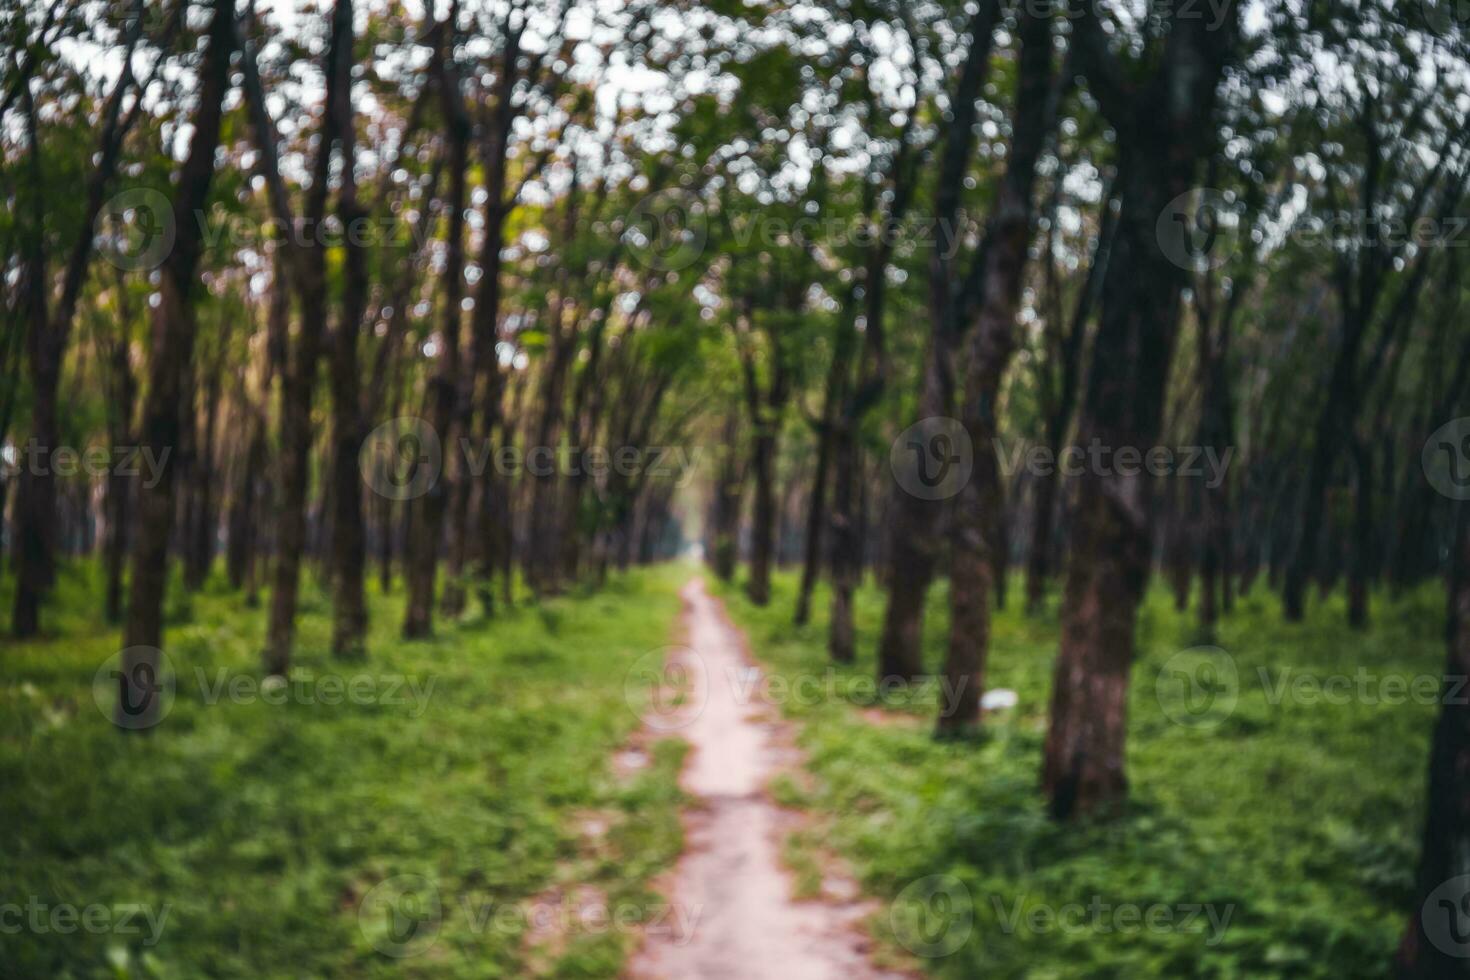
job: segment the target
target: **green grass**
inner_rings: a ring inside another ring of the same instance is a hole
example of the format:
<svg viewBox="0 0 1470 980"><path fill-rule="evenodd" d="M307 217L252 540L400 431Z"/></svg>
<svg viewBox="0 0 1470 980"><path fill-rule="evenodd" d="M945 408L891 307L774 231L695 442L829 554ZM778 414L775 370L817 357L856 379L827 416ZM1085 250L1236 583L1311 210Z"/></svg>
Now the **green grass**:
<svg viewBox="0 0 1470 980"><path fill-rule="evenodd" d="M1443 660L1444 591L1431 585L1397 602L1378 599L1370 632L1350 632L1340 600L1315 608L1303 625L1282 623L1277 600L1258 587L1221 626L1216 643L1235 658L1239 702L1212 727L1176 724L1165 711L1181 704L1157 679L1170 656L1199 642L1192 614L1177 614L1162 587L1151 592L1140 613L1138 655L1131 686L1128 758L1131 798L1125 813L1112 821L1061 827L1046 817L1037 785L1057 633L1055 604L1037 621L1022 615L1017 588L994 628L988 683L1018 691L1019 706L989 717L979 742L942 744L932 740L932 691L878 705L896 724L876 724L853 704L870 705L873 648L882 614L882 596L870 586L859 595L860 662L851 668L830 668L825 655L826 596L819 594L810 626L791 626L795 579L782 574L769 607L756 609L735 586L719 589L775 679L820 678L826 696L783 699L788 714L799 720L813 778L801 801L821 814L824 834L806 833L792 848L820 838L850 861L866 890L885 901L872 926L886 950L920 946L926 970L940 977L1383 977L1410 906L1421 821L1429 735L1437 707L1415 700L1393 705L1359 697L1308 700L1274 695L1282 678L1357 675L1438 678ZM943 585L933 590L925 630L925 661L934 669L942 660L947 613ZM1158 909L1152 929L1114 910L1123 904ZM1193 906L1208 906L1187 927L1164 924L1165 908L1180 922ZM936 882L944 886L927 907L914 903Z"/></svg>
<svg viewBox="0 0 1470 980"><path fill-rule="evenodd" d="M119 646L119 632L98 622L101 590L94 565L64 567L43 640L0 647L0 904L23 907L0 916L0 973L8 977L269 977L352 976L519 977L530 971L519 908L536 896L572 894L590 885L612 910L658 913L648 879L672 861L680 845L676 780L683 744L670 740L651 747L651 765L625 780L613 775L608 758L638 726L623 692L628 667L642 654L669 643L680 569L656 569L614 578L603 591L518 607L492 621L440 622L434 640L401 641L402 594L374 595L368 662L344 665L328 656L329 602L315 585L304 590L292 682L273 705L258 697L207 703L203 693L223 681L254 685L264 633L264 611L248 608L218 581L189 599L174 590L166 652L178 682L178 696L160 726L145 735L122 735L93 701L93 674ZM373 946L386 935L387 918L359 920L359 905L372 886L398 875L420 875L439 895L441 926L432 947L406 959L385 955ZM538 972L558 976L614 976L634 938L631 928L580 929L530 958ZM49 916L62 903L95 910L91 931ZM145 905L161 928L156 943L145 917L119 922L130 905ZM333 684L362 676L357 697L332 696ZM578 826L595 812L606 829L592 842Z"/></svg>

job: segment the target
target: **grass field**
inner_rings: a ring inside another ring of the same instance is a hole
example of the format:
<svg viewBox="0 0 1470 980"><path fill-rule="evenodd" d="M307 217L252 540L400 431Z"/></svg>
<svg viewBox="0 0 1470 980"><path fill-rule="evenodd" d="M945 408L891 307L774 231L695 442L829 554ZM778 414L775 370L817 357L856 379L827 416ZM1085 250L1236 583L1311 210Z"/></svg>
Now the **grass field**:
<svg viewBox="0 0 1470 980"><path fill-rule="evenodd" d="M95 568L84 563L63 571L48 639L4 646L0 712L0 882L0 974L25 977L616 976L635 938L634 925L664 912L648 883L679 851L678 740L655 742L646 766L615 775L608 761L639 725L626 685L639 658L668 644L686 566L668 566L618 577L602 592L518 607L490 624L473 615L422 643L398 639L402 596L374 594L370 660L346 665L327 656L328 601L314 586L305 589L296 664L286 686L257 684L264 615L221 588L171 596L168 658L177 690L162 724L146 735L122 735L94 698L94 679L118 648L118 631L99 623ZM827 664L823 593L810 626L791 627L795 577L780 575L770 607L754 609L734 586L719 589L770 675L761 694L800 722L809 772L777 783L777 797L816 816L785 850L803 891L815 892L828 850L844 856L882 906L872 923L885 958L945 977L1383 976L1411 897L1434 688L1442 659L1443 594L1432 587L1378 607L1369 633L1351 633L1337 603L1314 609L1302 626L1282 624L1274 598L1258 590L1221 625L1217 652L1200 651L1194 622L1157 589L1143 606L1130 709L1130 808L1109 824L1061 828L1047 819L1036 787L1056 637L1055 609L1032 621L1014 605L996 620L989 685L1016 691L1018 706L990 715L982 741L942 744L932 741L933 688L884 699L873 690L871 654L883 606L876 590L859 594L860 662L846 669ZM926 625L926 662L940 662L946 621L943 587L935 588ZM1175 682L1181 668L1204 685L1192 697Z"/></svg>
<svg viewBox="0 0 1470 980"><path fill-rule="evenodd" d="M828 845L851 862L866 889L886 902L873 927L888 949L919 952L934 975L945 977L1383 977L1409 907L1421 824L1428 745L1443 654L1444 594L1432 585L1395 603L1376 597L1374 627L1364 635L1348 630L1340 601L1313 608L1300 626L1282 623L1277 600L1258 587L1223 624L1216 642L1225 653L1184 652L1199 642L1192 614L1177 614L1162 587L1151 592L1141 612L1138 655L1131 687L1128 765L1132 794L1128 812L1110 824L1059 828L1045 814L1037 786L1057 632L1054 603L1045 619L1027 620L1015 598L995 622L989 684L1017 691L1018 705L990 716L980 743L938 744L931 739L933 690L873 705L872 656L882 612L881 596L870 587L859 595L860 657L853 668L830 668L825 654L826 596L819 593L811 625L792 628L795 577L782 575L769 608L757 609L732 585L720 590L772 677L771 697L801 722L812 778L782 785L784 801L819 811L822 821L788 849L797 868L817 869ZM943 586L933 590L926 626L926 664L941 663L947 617ZM1181 665L1204 683L1191 702L1176 682Z"/></svg>
<svg viewBox="0 0 1470 980"><path fill-rule="evenodd" d="M653 745L647 765L619 778L608 761L639 724L624 692L630 664L669 641L681 569L663 568L618 577L602 592L520 607L488 624L472 616L423 643L400 640L401 595L372 595L371 658L346 665L328 656L329 603L314 585L304 588L295 664L286 686L257 685L265 616L222 589L171 596L167 654L177 693L164 721L146 735L122 735L94 701L94 676L119 646L119 631L98 622L101 590L94 566L64 568L47 621L52 635L39 642L7 642L0 653L0 883L0 973L7 977L276 977L396 975L445 977L612 976L634 938L632 923L659 912L648 878L671 861L680 845L675 778L683 749L674 740Z"/></svg>

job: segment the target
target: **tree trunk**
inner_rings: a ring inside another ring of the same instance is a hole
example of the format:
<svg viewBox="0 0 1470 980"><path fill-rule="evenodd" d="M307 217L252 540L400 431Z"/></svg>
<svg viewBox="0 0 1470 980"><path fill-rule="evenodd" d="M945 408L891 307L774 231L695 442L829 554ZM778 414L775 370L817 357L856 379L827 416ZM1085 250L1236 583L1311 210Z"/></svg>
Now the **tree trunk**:
<svg viewBox="0 0 1470 980"><path fill-rule="evenodd" d="M537 396L538 410L534 439L529 452L544 453L545 467L537 466L532 474L531 538L535 545L526 554L527 581L537 593L555 595L562 591L562 532L560 495L564 474L559 465L566 378L574 348L575 334L573 325L567 323L568 308L576 308L571 296L574 281L585 276L585 266L579 268L564 262L556 277L557 298L547 317L547 347L540 374ZM566 197L563 234L568 242L575 237L577 217L580 209L580 188L577 168L573 165Z"/></svg>
<svg viewBox="0 0 1470 980"><path fill-rule="evenodd" d="M833 661L850 664L855 658L855 627L853 621L853 596L861 578L862 562L862 537L853 503L858 479L857 448L851 422L845 418L838 422L833 435L833 452L835 465L831 521L832 543L831 563L832 596L829 619L828 651Z"/></svg>
<svg viewBox="0 0 1470 980"><path fill-rule="evenodd" d="M828 518L825 510L832 437L832 424L829 418L817 431L818 451L805 524L805 537L803 545L803 569L794 617L795 625L805 625L810 617L811 596L817 578L822 549L822 529ZM829 382L828 402L833 398ZM845 375L845 364L842 369Z"/></svg>
<svg viewBox="0 0 1470 980"><path fill-rule="evenodd" d="M137 383L129 358L130 346L128 332L132 319L124 300L120 300L119 321L120 338L114 340L108 353L112 389L109 401L109 433L112 449L112 461L105 483L104 511L107 527L104 548L106 583L104 612L107 623L116 624L122 622L123 606L124 572L129 537L127 530L131 522L130 498L134 492L134 480L122 471L119 448L132 443L132 421L137 393ZM0 497L0 514L3 514L3 497Z"/></svg>
<svg viewBox="0 0 1470 980"><path fill-rule="evenodd" d="M754 497L753 501L750 575L746 590L748 596L754 604L764 607L770 600L770 577L773 554L776 516L775 475L776 434L773 420L763 418L755 420L751 465Z"/></svg>
<svg viewBox="0 0 1470 980"><path fill-rule="evenodd" d="M255 525L260 476L267 464L266 421L263 407L246 404L242 396L243 410L248 413L248 429L246 453L231 505L229 520L229 537L226 560L228 578L232 587L238 589L244 588L259 543Z"/></svg>
<svg viewBox="0 0 1470 980"><path fill-rule="evenodd" d="M192 298L202 237L195 216L207 201L221 128L222 102L228 83L229 58L233 43L234 0L216 0L209 30L208 47L199 70L199 94L188 155L180 173L173 205L176 231L175 245L164 263L159 285L159 304L153 308L150 381L139 432L139 444L158 455L177 445L182 424L180 399L183 373L192 356L196 327ZM163 627L163 606L167 576L168 544L174 509L174 468L164 465L153 488L142 487L133 552L119 688L120 697L119 718L128 730L144 730L156 722L161 705L157 686L150 683L157 674ZM140 704L132 687L135 681L144 697Z"/></svg>
<svg viewBox="0 0 1470 980"><path fill-rule="evenodd" d="M294 634L301 565L307 545L307 500L310 470L312 392L321 342L320 329L325 312L321 289L325 284L319 281L307 287L317 298L302 304L302 326L294 356L283 380L281 406L281 490L278 505L277 542L264 666L267 674L284 675L290 663ZM282 282L276 288L287 288Z"/></svg>
<svg viewBox="0 0 1470 980"><path fill-rule="evenodd" d="M1299 622L1304 618L1306 593L1310 577L1318 565L1319 540L1326 504L1326 488L1336 453L1339 428L1351 418L1344 407L1354 399L1344 390L1349 376L1335 370L1327 402L1318 420L1313 450L1310 457L1306 492L1301 513L1300 532L1293 556L1286 567L1283 594L1284 617L1291 622Z"/></svg>
<svg viewBox="0 0 1470 980"><path fill-rule="evenodd" d="M511 567L509 480L499 478L493 455L504 444L505 434L497 441L496 433L505 429L502 402L506 385L495 352L502 292L501 274L504 227L512 202L506 200L506 155L509 130L516 113L512 97L516 77L513 70L504 74L497 98L497 126L492 132L493 140L485 144L487 184L487 204L479 265L483 274L472 322L475 339L475 358L484 381L485 390L480 428L485 438L484 450L492 455L480 479L479 561L475 570L477 598L486 617L494 614L494 577L503 568L503 601L509 606L512 586ZM513 65L519 48L519 33L507 44L505 62Z"/></svg>
<svg viewBox="0 0 1470 980"><path fill-rule="evenodd" d="M15 303L16 313L24 318L26 353L31 368L32 432L28 464L20 476L15 512L17 578L11 627L18 638L34 635L40 630L40 606L54 582L57 539L57 488L51 460L60 438L57 398L60 378L76 306L85 285L95 238L93 231L104 205L104 197L117 168L124 138L138 116L137 103L125 116L122 112L123 99L133 85L132 56L142 32L141 7L127 32L119 76L101 112L102 125L95 165L87 178L85 207L61 277L61 292L53 310L50 305L53 277L48 263L46 206L41 190L45 185L37 112L28 77L20 81L21 101L25 111L26 160L33 182L28 207L31 226L20 247L22 297Z"/></svg>
<svg viewBox="0 0 1470 980"><path fill-rule="evenodd" d="M216 483L215 460L215 444L224 354L223 348L212 367L204 392L204 416L196 443L198 449L194 456L193 497L194 512L189 524L192 538L187 544L185 567L185 586L194 592L203 586L213 560L216 531L214 491Z"/></svg>
<svg viewBox="0 0 1470 980"><path fill-rule="evenodd" d="M936 734L947 737L961 736L978 728L988 649L992 594L999 595L998 577L1004 574L1004 544L997 536L1001 529L1002 488L994 444L998 434L997 407L1003 378L1016 344L1015 325L1032 226L1032 193L1037 163L1050 130L1055 105L1049 97L1052 60L1050 14L1025 12L1020 23L1021 49L1009 160L979 255L983 295L977 323L970 336L961 419L973 450L974 465L970 480L960 489L955 508L950 590L951 621Z"/></svg>
<svg viewBox="0 0 1470 980"><path fill-rule="evenodd" d="M962 188L974 143L975 103L988 74L998 4L984 1L971 16L968 26L969 48L952 100L953 107L943 154L933 224L934 241L930 253L928 309L930 320L918 407L920 421L948 416L953 389L949 363L951 349L964 325L962 308L954 288L951 261ZM937 528L944 501L914 494L895 484L889 522L889 596L877 658L877 673L880 681L895 678L909 682L924 674L921 644L924 604L939 552Z"/></svg>
<svg viewBox="0 0 1470 980"><path fill-rule="evenodd" d="M733 578L738 559L739 533L744 476L735 444L738 437L738 418L733 410L726 415L723 426L721 452L722 456L716 479L712 524L711 564L716 576L727 582Z"/></svg>
<svg viewBox="0 0 1470 980"><path fill-rule="evenodd" d="M1123 191L1117 238L1103 285L1101 314L1079 430L1079 442L1147 451L1159 438L1167 377L1176 333L1182 271L1164 253L1156 225L1170 202L1190 189L1203 137L1210 127L1215 93L1234 34L1234 20L1213 32L1196 20L1171 17L1171 33L1157 69L1145 83L1130 83L1108 48L1094 9L1085 6L1073 23L1074 40L1090 89L1119 131L1118 179ZM1056 663L1042 780L1054 816L1064 818L1101 811L1119 804L1125 796L1124 751L1128 686L1133 656L1137 606L1144 592L1151 555L1151 480L1145 475L1109 471L1083 473L1071 524L1072 548L1064 595L1061 648Z"/></svg>
<svg viewBox="0 0 1470 980"><path fill-rule="evenodd" d="M130 517L128 502L132 482L129 477L118 472L119 467L115 464L110 470L106 482L106 498L104 505L107 527L104 549L106 583L104 614L108 623L115 624L122 622L123 604L124 572L128 536L126 532Z"/></svg>
<svg viewBox="0 0 1470 980"><path fill-rule="evenodd" d="M470 125L453 59L455 25L451 18L436 27L441 32L434 70L446 119L449 149L449 190L446 205L449 221L445 268L441 277L444 291L440 337L443 347L436 372L429 382L429 422L447 453L456 445L454 424L458 411L460 360L459 354L462 313L466 189ZM403 629L404 638L426 637L432 632L432 611L438 558L444 530L444 518L450 490L442 473L425 494L416 500L418 514L414 534L407 538L408 552L406 565L408 600Z"/></svg>
<svg viewBox="0 0 1470 980"><path fill-rule="evenodd" d="M1112 207L1113 189L1110 183L1101 196L1098 232L1085 279L1070 316L1068 331L1061 340L1056 355L1060 361L1054 407L1047 421L1047 440L1052 460L1060 459L1078 401L1082 356L1090 317L1098 299L1116 227L1116 220ZM1053 466L1049 473L1038 477L1031 541L1028 556L1026 587L1028 614L1033 616L1041 612L1048 580L1054 566L1055 530L1059 510L1058 501L1063 477L1059 467ZM1060 303L1054 313L1060 318Z"/></svg>
<svg viewBox="0 0 1470 980"><path fill-rule="evenodd" d="M1355 501L1352 553L1350 559L1348 593L1349 606L1348 615L1350 627L1356 630L1366 630L1369 619L1369 588L1372 566L1374 541L1372 461L1371 448L1360 439L1354 439L1352 450L1355 469Z"/></svg>
<svg viewBox="0 0 1470 980"><path fill-rule="evenodd" d="M20 474L14 525L16 536L15 556L17 575L12 622L13 633L20 639L39 633L41 603L54 578L56 539L56 482L50 458L59 440L56 400L61 364L59 353L54 360L32 357L33 396L31 442L26 463ZM48 328L32 324L32 335L44 336Z"/></svg>
<svg viewBox="0 0 1470 980"><path fill-rule="evenodd" d="M1050 569L1049 559L1060 475L1054 466L1051 472L1039 475L1035 483L1032 534L1027 557L1026 576L1026 612L1033 616L1040 612L1044 604L1046 585Z"/></svg>
<svg viewBox="0 0 1470 980"><path fill-rule="evenodd" d="M326 329L326 255L317 232L326 219L332 148L337 139L337 116L328 109L324 116L302 222L295 222L277 159L277 138L252 50L245 50L241 63L246 102L254 135L261 174L266 185L274 217L292 231L289 255L276 251L273 290L294 290L299 304L300 329L294 351L283 353L287 363L282 371L281 402L280 496L277 502L277 540L264 668L269 675L284 675L290 667L302 561L309 544L308 498L313 434L311 418L315 382ZM333 31L326 57L326 105L331 107L341 81L335 66L351 53L343 50L346 40ZM284 334L284 318L289 308L284 295L274 297L275 328ZM277 341L283 349L288 343L282 335Z"/></svg>
<svg viewBox="0 0 1470 980"><path fill-rule="evenodd" d="M334 591L332 649L335 656L352 659L365 656L367 617L365 593L366 546L359 458L367 433L357 349L369 289L364 250L357 235L350 233L366 216L358 201L354 174L355 134L351 95L353 55L353 0L336 0L332 27L337 56L329 68L336 80L326 111L335 117L334 127L340 142L341 176L337 211L346 234L344 281L341 309L330 347L330 381L333 407L332 470L333 505L331 563Z"/></svg>
<svg viewBox="0 0 1470 980"><path fill-rule="evenodd" d="M107 476L105 509L107 525L107 534L104 546L106 581L104 612L107 623L116 624L122 622L123 606L124 572L128 538L126 530L130 520L129 497L132 491L132 482L129 477L118 472L115 464Z"/></svg>
<svg viewBox="0 0 1470 980"><path fill-rule="evenodd" d="M1227 352L1236 300L1242 287L1237 285L1217 326L1212 326L1213 317L1206 307L1201 316L1199 353L1200 379L1202 393L1201 416L1197 436L1199 445L1220 452L1232 442L1231 406L1228 375ZM1202 512L1199 571L1200 579L1199 625L1206 636L1213 635L1224 595L1230 591L1229 481L1223 474L1222 482L1216 487L1200 486L1199 497ZM1212 283L1201 288L1213 290Z"/></svg>
<svg viewBox="0 0 1470 980"><path fill-rule="evenodd" d="M938 525L943 501L923 498L910 493L895 482L891 490L889 517L888 598L877 657L877 675L880 680L898 679L906 682L920 679L924 674L921 640L925 599L938 557ZM949 384L940 377L947 370L940 362L948 359L948 353L932 347L926 357L926 371L920 411L924 418L944 417L946 413L944 392Z"/></svg>
<svg viewBox="0 0 1470 980"><path fill-rule="evenodd" d="M1403 980L1434 980L1463 977L1470 948L1470 926L1466 896L1470 894L1470 707L1463 696L1454 696L1470 671L1470 507L1462 502L1457 508L1448 600L1447 654L1440 711L1431 742L1425 825L1417 878L1416 897L1395 959L1395 975Z"/></svg>

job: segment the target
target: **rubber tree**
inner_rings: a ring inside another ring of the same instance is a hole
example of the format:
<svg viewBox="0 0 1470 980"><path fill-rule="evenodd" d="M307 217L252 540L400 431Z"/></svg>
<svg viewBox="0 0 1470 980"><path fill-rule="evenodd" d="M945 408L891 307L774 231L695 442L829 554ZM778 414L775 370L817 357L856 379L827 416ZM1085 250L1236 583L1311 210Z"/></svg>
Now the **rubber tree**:
<svg viewBox="0 0 1470 980"><path fill-rule="evenodd" d="M244 44L241 62L245 99L256 149L257 169L264 182L272 215L286 237L275 245L287 253L275 271L286 273L271 284L277 294L275 315L290 315L286 292L295 295L300 327L294 345L282 338L285 347L280 400L280 485L277 532L264 667L267 674L284 675L291 662L302 560L307 548L307 499L310 480L311 414L319 362L325 345L327 312L325 247L318 235L327 215L331 155L337 136L338 113L325 112L302 215L297 221L280 171L277 130L270 113L252 45ZM350 58L349 39L333 33L326 56L326 104L330 108L343 78L334 68L340 59Z"/></svg>
<svg viewBox="0 0 1470 980"><path fill-rule="evenodd" d="M158 455L177 445L183 423L180 399L184 372L192 358L197 324L194 306L199 261L204 242L199 216L207 203L220 139L223 100L229 84L229 60L235 44L233 0L216 0L208 31L207 46L198 71L198 95L187 156L179 172L172 203L175 242L160 268L159 301L152 309L152 341L147 393L139 428L139 446ZM153 487L141 487L136 532L133 542L122 668L119 674L119 715L125 731L147 730L161 709L160 688L151 681L159 672L159 653L163 640L163 608L168 566L168 551L175 510L175 468L163 466Z"/></svg>
<svg viewBox="0 0 1470 980"><path fill-rule="evenodd" d="M18 301L25 320L25 350L31 378L31 454L20 476L15 515L17 576L12 617L12 630L18 638L36 634L41 627L41 605L54 580L58 492L51 457L60 440L58 388L78 303L85 285L95 242L94 230L120 162L125 138L136 121L144 100L140 91L127 106L128 96L140 86L132 71L133 55L143 34L143 4L137 3L124 31L121 70L100 110L95 161L87 175L82 213L62 267L60 293L53 296L53 267L46 216L48 205L46 166L39 132L38 111L32 89L32 77L42 66L29 56L13 82L25 116L27 229L21 249L23 270Z"/></svg>
<svg viewBox="0 0 1470 980"><path fill-rule="evenodd" d="M929 329L921 374L918 413L920 420L950 415L954 386L950 357L963 329L961 277L954 275L953 262L961 200L975 142L977 102L988 78L994 31L1001 10L996 0L981 0L967 24L968 50L950 100L932 227L928 288ZM889 524L889 592L877 657L878 679L916 680L924 674L921 645L925 598L936 567L940 546L938 526L944 501L911 494L894 485Z"/></svg>
<svg viewBox="0 0 1470 980"><path fill-rule="evenodd" d="M1096 6L1082 3L1072 19L1074 56L1092 94L1117 133L1117 185L1122 202L1116 235L1102 286L1100 317L1079 424L1078 443L1148 450L1160 437L1166 382L1177 332L1180 296L1186 268L1176 259L1183 243L1161 237L1158 219L1193 186L1201 147L1211 131L1216 92L1233 47L1239 10L1232 9L1225 22L1212 28L1204 19L1170 12L1165 36L1147 45L1148 62L1136 63L1111 49ZM1072 543L1063 599L1060 649L1055 670L1041 781L1054 817L1070 818L1114 806L1126 796L1124 757L1128 687L1134 652L1134 630L1152 553L1152 484L1145 473L1088 467L1081 476L1070 519ZM1165 222L1165 229L1182 236L1183 230Z"/></svg>
<svg viewBox="0 0 1470 980"><path fill-rule="evenodd" d="M978 726L990 632L990 608L1001 545L992 538L995 512L1001 507L1000 473L993 446L998 433L997 410L1003 378L1017 344L1016 323L1034 218L1033 189L1038 165L1056 116L1059 91L1053 83L1052 20L1049 9L1023 10L1018 27L1020 51L1007 163L979 250L979 314L969 336L960 419L975 454L972 474L956 498L949 598L951 619L937 732L948 737L965 733Z"/></svg>
<svg viewBox="0 0 1470 980"><path fill-rule="evenodd" d="M459 5L453 2L446 18L434 27L433 73L446 129L448 188L445 204L447 219L445 262L441 276L442 290L438 361L427 388L428 423L444 447L455 446L460 386L460 338L463 316L467 176L471 126L455 58ZM408 599L402 631L405 638L427 637L432 631L433 600L447 507L452 490L442 473L424 494L413 502L416 514L414 531L408 538L406 569Z"/></svg>

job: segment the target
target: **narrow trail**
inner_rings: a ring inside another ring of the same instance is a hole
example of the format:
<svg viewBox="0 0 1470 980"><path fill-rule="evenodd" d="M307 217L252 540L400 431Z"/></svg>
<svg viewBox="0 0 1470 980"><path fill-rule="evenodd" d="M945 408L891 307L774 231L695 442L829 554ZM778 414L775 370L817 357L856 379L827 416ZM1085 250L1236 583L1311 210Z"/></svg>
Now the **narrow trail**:
<svg viewBox="0 0 1470 980"><path fill-rule="evenodd" d="M755 666L745 653L741 632L727 619L719 600L709 595L699 577L682 589L687 645L676 654L694 689L677 730L693 747L680 783L698 801L685 815L686 848L673 873L667 897L695 925L689 935L649 934L628 975L643 980L822 980L877 980L898 975L876 971L863 951L869 942L857 923L867 908L855 902L797 901L792 898L793 878L780 860L783 825L790 819L766 792L769 779L792 762L794 750L781 744L776 723L749 696Z"/></svg>

